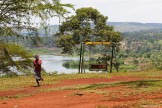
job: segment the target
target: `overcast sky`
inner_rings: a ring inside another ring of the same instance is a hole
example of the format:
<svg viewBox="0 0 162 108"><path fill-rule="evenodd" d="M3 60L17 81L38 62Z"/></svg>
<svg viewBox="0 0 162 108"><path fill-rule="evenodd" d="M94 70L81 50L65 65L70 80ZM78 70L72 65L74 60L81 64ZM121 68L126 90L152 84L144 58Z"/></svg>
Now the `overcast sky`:
<svg viewBox="0 0 162 108"><path fill-rule="evenodd" d="M61 0L62 3L70 3L74 5L75 5L75 9L77 9L83 7L91 7L96 8L99 12L105 16L108 16L108 22L134 22L151 23L162 23L162 14L160 14L162 11L162 0ZM50 23L57 24L58 24L58 20L54 20Z"/></svg>

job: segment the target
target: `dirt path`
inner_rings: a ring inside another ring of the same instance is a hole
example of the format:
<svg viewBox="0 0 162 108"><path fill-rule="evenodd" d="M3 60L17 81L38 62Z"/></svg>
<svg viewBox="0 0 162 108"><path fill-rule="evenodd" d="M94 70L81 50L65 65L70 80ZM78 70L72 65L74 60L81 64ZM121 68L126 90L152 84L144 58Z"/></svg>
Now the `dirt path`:
<svg viewBox="0 0 162 108"><path fill-rule="evenodd" d="M125 87L122 86L108 87L101 89L96 89L93 91L73 90L62 90L47 92L38 92L38 90L61 87L65 87L70 86L81 84L95 84L100 83L119 82L123 82L141 80L141 78L135 77L115 77L111 78L107 78L109 79L103 78L93 78L81 79L69 80L65 80L59 83L51 85L44 85L40 87L30 87L19 90L1 91L0 93L0 97L9 96L13 96L19 94L33 94L30 96L19 98L13 98L5 100L0 100L0 108L132 108L137 105L137 104L141 98L145 98L152 99L156 100L159 104L160 101L162 104L162 93L160 92L150 94L146 94L126 96L124 95L129 89ZM151 107L155 108L157 107L158 108L162 107L158 104ZM144 107L150 107L148 106L141 106ZM104 94L106 93L104 92L108 93L110 94Z"/></svg>
<svg viewBox="0 0 162 108"><path fill-rule="evenodd" d="M14 90L4 91L0 91L0 97L9 96L15 95L17 94L21 94L34 92L40 89L44 89L48 88L57 87L70 86L80 84L88 84L103 83L115 82L120 81L130 81L139 80L142 78L134 77L115 77L111 78L89 78L79 79L69 80L65 80L59 83L50 85L43 85L39 87L33 86L27 88L23 88L19 90Z"/></svg>

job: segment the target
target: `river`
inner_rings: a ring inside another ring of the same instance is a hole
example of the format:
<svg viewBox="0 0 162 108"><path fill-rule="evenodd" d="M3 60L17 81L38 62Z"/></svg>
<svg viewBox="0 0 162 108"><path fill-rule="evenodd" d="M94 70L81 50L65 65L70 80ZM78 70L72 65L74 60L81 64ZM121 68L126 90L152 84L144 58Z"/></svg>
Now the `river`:
<svg viewBox="0 0 162 108"><path fill-rule="evenodd" d="M62 64L68 61L78 61L79 63L79 57L75 57L61 56L47 55L40 55L40 59L42 59L42 66L45 70L47 73L51 73L56 72L59 74L63 73L67 74L74 73L78 73L78 69L68 69L62 66Z"/></svg>

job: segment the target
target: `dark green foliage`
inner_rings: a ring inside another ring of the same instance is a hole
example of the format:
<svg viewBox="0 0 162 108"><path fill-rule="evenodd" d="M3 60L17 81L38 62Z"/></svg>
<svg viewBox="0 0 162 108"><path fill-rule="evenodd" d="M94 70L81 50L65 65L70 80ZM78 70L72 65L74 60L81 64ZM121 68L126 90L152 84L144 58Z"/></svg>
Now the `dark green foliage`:
<svg viewBox="0 0 162 108"><path fill-rule="evenodd" d="M46 0L1 0L0 3L0 61L1 59L0 68L0 73L4 72L9 71L8 68L14 66L15 66L19 69L20 68L27 68L27 66L31 66L31 60L29 59L31 56L24 48L17 44L20 44L24 42L22 42L15 44L17 41L18 37L25 38L20 32L20 31L25 29L32 33L27 36L30 36L30 39L35 46L39 46L42 44L42 40L39 37L37 30L37 29L32 26L37 25L33 18L37 18L41 19L40 25L46 28L47 23L46 22L47 19L55 16L64 17L65 14L69 12L64 8L66 7L73 8L73 5L69 4L61 4L59 0L50 0L52 1ZM15 61L13 58L16 57L20 57L21 60ZM16 41L11 41L17 36Z"/></svg>
<svg viewBox="0 0 162 108"><path fill-rule="evenodd" d="M34 55L32 55L25 50L24 49L24 48L18 45L14 44L0 44L0 50L4 52L1 52L0 55L1 62L0 67L0 71L5 72L10 72L9 69L10 66L14 67L12 66L14 66L18 68L18 69L21 68L27 69L27 68L32 66L32 62L30 58L33 56Z"/></svg>
<svg viewBox="0 0 162 108"><path fill-rule="evenodd" d="M73 53L73 49L76 49L77 45L77 44L81 44L82 42L91 41L98 41L102 42L106 41L117 42L121 41L121 35L119 32L115 32L112 26L105 25L108 18L104 16L97 11L97 10L90 7L91 8L81 8L76 10L76 15L69 17L63 22L59 29L59 33L56 34L61 38L58 41L58 45L59 47L63 47L63 52L66 53ZM65 39L68 42L69 36L71 36L71 41L68 43L64 43ZM63 43L65 44L63 45L59 45ZM70 49L67 49L68 48ZM69 52L70 51L72 52Z"/></svg>
<svg viewBox="0 0 162 108"><path fill-rule="evenodd" d="M141 31L135 32L131 32L123 33L124 40L126 43L126 50L124 50L118 55L120 59L124 60L125 63L126 61L127 60L132 61L133 64L137 66L138 70L139 68L143 70L144 69L148 70L149 69L162 69L162 62L161 58L162 52L162 46L161 42L162 38L162 30L158 29L152 29L150 30Z"/></svg>
<svg viewBox="0 0 162 108"><path fill-rule="evenodd" d="M63 53L70 53L68 54L73 53L73 52L72 48L76 45L75 44L74 40L73 40L71 35L65 35L67 36L62 36L60 37L60 41L57 42L58 46L59 47L63 47Z"/></svg>

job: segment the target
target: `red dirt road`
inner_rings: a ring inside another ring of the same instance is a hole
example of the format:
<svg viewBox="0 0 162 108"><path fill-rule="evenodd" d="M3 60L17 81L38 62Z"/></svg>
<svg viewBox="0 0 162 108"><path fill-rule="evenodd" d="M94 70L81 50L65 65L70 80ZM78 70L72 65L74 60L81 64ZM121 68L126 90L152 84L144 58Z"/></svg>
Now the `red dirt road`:
<svg viewBox="0 0 162 108"><path fill-rule="evenodd" d="M68 90L70 89L64 90L60 90L44 92L40 92L40 90L46 90L50 88L66 87L70 86L86 84L110 83L113 82L120 82L135 81L140 80L143 78L133 77L116 77L112 78L107 78L109 79L103 78L90 78L84 79L66 80L56 84L50 85L44 85L40 87L34 87L24 88L20 90L0 91L0 97L4 97L8 96L12 97L12 98L5 100L0 100L0 108L136 108L137 105L141 99L145 100L148 99L155 100L155 103L150 105L144 105L139 107L160 108L162 108L162 92L155 92L150 94L144 93L146 94L134 94L129 96L125 95L129 92L134 91L124 86L112 86L98 89L94 89L90 91L78 89L78 90L74 89ZM17 98L13 98L13 96L17 95L21 95L19 94L29 94L30 96L23 97Z"/></svg>

